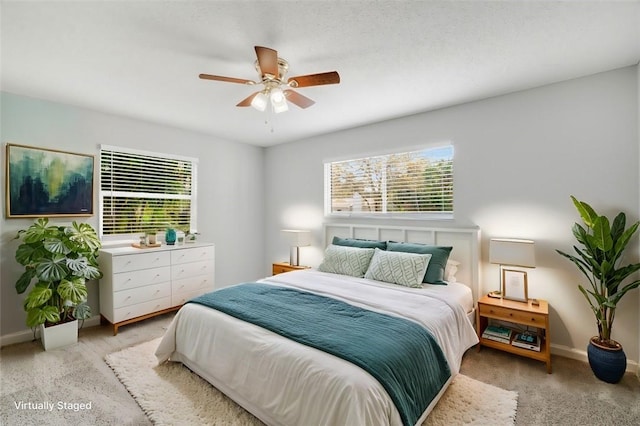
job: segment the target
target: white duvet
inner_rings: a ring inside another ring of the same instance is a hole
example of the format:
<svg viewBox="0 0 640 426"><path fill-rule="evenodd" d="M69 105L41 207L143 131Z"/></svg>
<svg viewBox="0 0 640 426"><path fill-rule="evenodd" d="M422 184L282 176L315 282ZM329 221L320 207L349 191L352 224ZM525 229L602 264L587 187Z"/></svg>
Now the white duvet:
<svg viewBox="0 0 640 426"><path fill-rule="evenodd" d="M401 425L400 415L385 390L369 373L350 363L334 356L295 342L259 327L198 304L186 304L178 312L156 351L159 362L170 361L181 362L263 421L270 425ZM465 310L454 298L448 298L442 288L434 290L409 288L369 280L319 272L314 270L304 270L277 275L260 281L266 284L288 286L336 298L360 307L406 318L422 325L431 332L441 347L451 369L452 377L440 393L425 410L418 423L422 423L459 369L464 352L479 341L467 318Z"/></svg>

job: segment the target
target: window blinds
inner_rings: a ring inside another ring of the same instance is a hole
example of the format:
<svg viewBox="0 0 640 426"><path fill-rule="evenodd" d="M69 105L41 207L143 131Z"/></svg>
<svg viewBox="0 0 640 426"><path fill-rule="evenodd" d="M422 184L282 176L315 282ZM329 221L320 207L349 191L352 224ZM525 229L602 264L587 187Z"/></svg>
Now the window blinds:
<svg viewBox="0 0 640 426"><path fill-rule="evenodd" d="M333 214L367 215L374 214L396 214L453 213L453 146L446 147L368 157L358 159L325 163L325 172L328 176L327 181L327 201L330 205L326 213Z"/></svg>
<svg viewBox="0 0 640 426"><path fill-rule="evenodd" d="M146 232L158 232L170 227L185 230L193 230L195 226L196 183L197 159L107 146L102 145L100 152L100 203L101 235L128 234Z"/></svg>

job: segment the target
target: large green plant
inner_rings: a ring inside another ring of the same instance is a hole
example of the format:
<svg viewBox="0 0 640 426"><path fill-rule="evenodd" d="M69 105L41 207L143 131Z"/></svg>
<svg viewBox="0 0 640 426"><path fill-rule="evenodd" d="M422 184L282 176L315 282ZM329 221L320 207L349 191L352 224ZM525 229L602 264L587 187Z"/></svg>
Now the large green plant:
<svg viewBox="0 0 640 426"><path fill-rule="evenodd" d="M624 266L620 265L624 251L632 237L638 228L640 222L635 223L626 229L626 217L624 213L619 213L611 223L606 216L598 215L590 205L571 196L573 202L580 215L585 226L575 223L572 229L574 236L582 247L573 247L578 256L571 255L559 250L555 251L573 262L589 281L590 289L578 284L579 289L587 300L595 315L598 331L598 343L611 348L621 346L611 338L617 304L626 293L640 285L640 280L622 283L640 268L640 263L630 264Z"/></svg>
<svg viewBox="0 0 640 426"><path fill-rule="evenodd" d="M87 295L86 280L96 279L102 276L98 268L97 257L101 243L94 229L89 224L73 222L71 226L49 226L47 218L39 218L28 229L19 231L16 239L23 240L16 252L15 259L26 268L15 285L18 294L23 294L31 285L31 289L24 302L24 308L27 313L26 325L32 327L47 323L53 324L76 319L85 319L90 317L91 313L86 301Z"/></svg>

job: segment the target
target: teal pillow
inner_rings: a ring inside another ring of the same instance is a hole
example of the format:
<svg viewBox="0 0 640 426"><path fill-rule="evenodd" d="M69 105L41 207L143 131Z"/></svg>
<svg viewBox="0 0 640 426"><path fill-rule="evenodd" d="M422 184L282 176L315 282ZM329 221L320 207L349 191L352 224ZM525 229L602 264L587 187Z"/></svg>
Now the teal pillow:
<svg viewBox="0 0 640 426"><path fill-rule="evenodd" d="M334 245L329 245L325 251L325 256L322 263L318 267L319 271L359 277L363 277L368 268L370 262L374 252L374 248L362 248Z"/></svg>
<svg viewBox="0 0 640 426"><path fill-rule="evenodd" d="M444 273L446 266L452 247L442 246L437 246L414 243L399 243L389 241L387 244L387 250L390 251L414 253L423 254L431 254L432 256L429 262L426 273L422 282L434 284L446 285L445 277Z"/></svg>
<svg viewBox="0 0 640 426"><path fill-rule="evenodd" d="M412 253L383 251L376 248L364 278L391 283L409 287L418 288L422 288L422 281L431 258L431 254L420 254Z"/></svg>
<svg viewBox="0 0 640 426"><path fill-rule="evenodd" d="M355 247L364 248L378 248L382 250L386 250L387 245L386 241L382 241L362 239L342 238L335 236L334 235L332 243L334 245Z"/></svg>

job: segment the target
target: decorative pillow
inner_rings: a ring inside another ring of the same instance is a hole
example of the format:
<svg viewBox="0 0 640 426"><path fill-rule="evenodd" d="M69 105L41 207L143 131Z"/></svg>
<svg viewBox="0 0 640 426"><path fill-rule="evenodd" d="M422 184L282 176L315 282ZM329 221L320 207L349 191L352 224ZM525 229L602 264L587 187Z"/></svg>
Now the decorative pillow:
<svg viewBox="0 0 640 426"><path fill-rule="evenodd" d="M455 260L449 259L447 262L444 274L446 282L457 282L456 274L458 270L458 268L461 263Z"/></svg>
<svg viewBox="0 0 640 426"><path fill-rule="evenodd" d="M444 272L452 247L427 245L426 244L410 243L400 243L388 241L387 244L387 250L390 251L414 253L423 254L432 254L423 282L434 284L446 285L445 276Z"/></svg>
<svg viewBox="0 0 640 426"><path fill-rule="evenodd" d="M378 248L382 250L386 250L387 245L386 241L381 241L362 239L341 238L334 235L332 243L333 245L346 246L356 247L363 248Z"/></svg>
<svg viewBox="0 0 640 426"><path fill-rule="evenodd" d="M374 252L374 248L362 248L333 245L329 245L325 251L325 255L323 261L318 268L319 271L359 277L363 277L368 267Z"/></svg>
<svg viewBox="0 0 640 426"><path fill-rule="evenodd" d="M418 288L422 287L422 281L432 255L430 254L420 254L401 252L395 252L383 251L376 248L372 259L364 278L396 284L404 286Z"/></svg>

